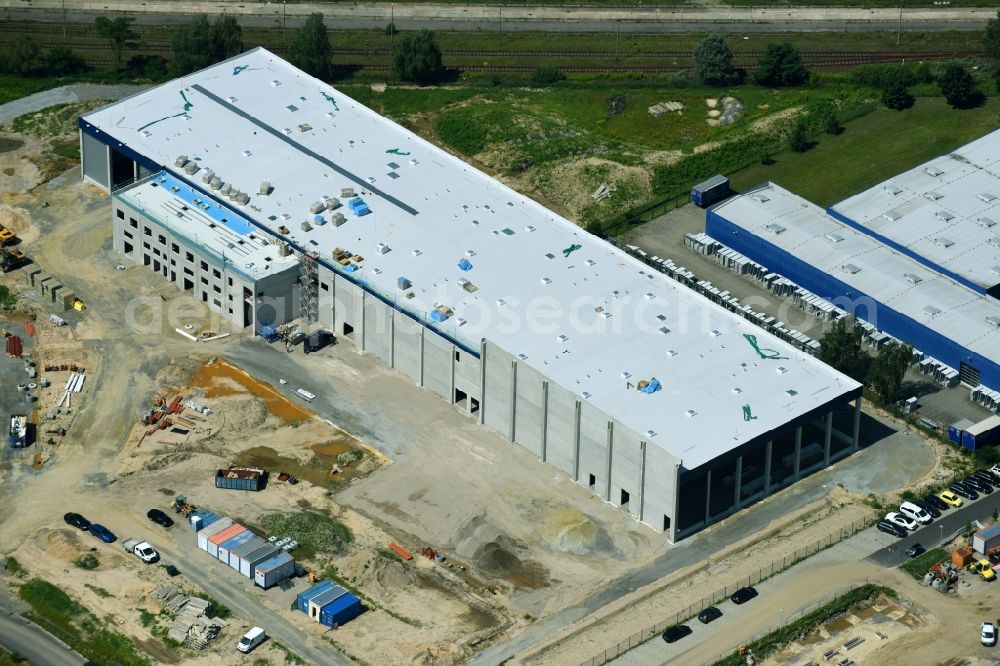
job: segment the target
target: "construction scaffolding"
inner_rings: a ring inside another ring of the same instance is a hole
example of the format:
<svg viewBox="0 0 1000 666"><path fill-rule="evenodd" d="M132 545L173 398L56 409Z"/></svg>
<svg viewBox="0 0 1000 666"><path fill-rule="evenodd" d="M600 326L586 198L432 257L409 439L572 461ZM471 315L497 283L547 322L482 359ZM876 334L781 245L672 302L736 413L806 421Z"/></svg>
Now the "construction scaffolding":
<svg viewBox="0 0 1000 666"><path fill-rule="evenodd" d="M318 253L314 251L299 255L300 270L299 274L300 296L300 311L307 324L314 324L318 319L318 274L317 263Z"/></svg>

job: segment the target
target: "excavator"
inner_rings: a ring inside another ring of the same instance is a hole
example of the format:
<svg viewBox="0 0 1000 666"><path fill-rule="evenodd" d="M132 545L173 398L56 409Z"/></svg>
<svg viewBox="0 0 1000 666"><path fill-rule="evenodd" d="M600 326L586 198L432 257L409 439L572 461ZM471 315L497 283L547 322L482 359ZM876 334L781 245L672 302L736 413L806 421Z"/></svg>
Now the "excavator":
<svg viewBox="0 0 1000 666"><path fill-rule="evenodd" d="M0 224L0 247L5 246L9 244L15 240L16 236L14 232L10 229Z"/></svg>
<svg viewBox="0 0 1000 666"><path fill-rule="evenodd" d="M23 251L19 249L9 249L0 247L0 272L7 273L21 266L27 262L27 258Z"/></svg>

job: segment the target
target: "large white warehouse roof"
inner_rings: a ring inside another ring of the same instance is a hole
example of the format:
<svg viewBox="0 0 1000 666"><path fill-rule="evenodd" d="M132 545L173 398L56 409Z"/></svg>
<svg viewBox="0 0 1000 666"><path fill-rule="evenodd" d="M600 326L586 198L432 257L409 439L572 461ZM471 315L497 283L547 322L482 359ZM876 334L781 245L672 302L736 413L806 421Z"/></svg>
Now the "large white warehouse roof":
<svg viewBox="0 0 1000 666"><path fill-rule="evenodd" d="M735 447L860 388L856 382L651 269L564 219L260 48L189 76L178 79L86 115L80 123L85 132L94 128L204 190L203 171L210 168L222 181L250 195L246 205L230 204L257 224L307 250L316 250L326 263L343 272L330 253L339 247L365 258L348 277L476 351L484 337L682 460L685 467L694 468ZM342 207L323 213L325 224L317 225L311 205L324 197L341 198ZM340 190L351 187L362 196L371 213L355 216ZM660 380L663 390L647 395L634 388L640 379ZM174 166L179 155L185 155L201 168L191 176ZM446 321L430 321L438 305L452 309ZM329 222L335 212L347 217L340 227ZM745 420L742 406L751 405L754 420ZM274 189L267 195L258 194L263 180ZM401 276L413 284L405 290L397 286Z"/></svg>
<svg viewBox="0 0 1000 666"><path fill-rule="evenodd" d="M939 267L967 285L984 291L1000 284L1000 129L949 153L932 160L833 206L834 213L919 258Z"/></svg>

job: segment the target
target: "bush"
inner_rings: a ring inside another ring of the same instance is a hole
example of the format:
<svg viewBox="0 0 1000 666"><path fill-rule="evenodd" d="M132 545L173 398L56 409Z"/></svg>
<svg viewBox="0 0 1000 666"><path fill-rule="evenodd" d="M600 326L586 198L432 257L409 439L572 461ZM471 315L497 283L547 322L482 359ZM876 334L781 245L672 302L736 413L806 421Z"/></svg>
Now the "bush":
<svg viewBox="0 0 1000 666"><path fill-rule="evenodd" d="M78 557L74 562L75 566L82 569L91 570L98 568L99 562L96 556L92 553L86 553Z"/></svg>
<svg viewBox="0 0 1000 666"><path fill-rule="evenodd" d="M852 84L885 90L891 87L900 86L906 87L918 83L917 76L911 68L895 64L870 64L859 66L850 72L849 79Z"/></svg>
<svg viewBox="0 0 1000 666"><path fill-rule="evenodd" d="M973 108L980 105L984 100L984 95L976 88L976 83L968 69L960 63L953 62L946 65L938 79L938 83L942 94L950 106L959 109Z"/></svg>
<svg viewBox="0 0 1000 666"><path fill-rule="evenodd" d="M897 84L887 87L882 96L881 101L884 106L892 110L901 111L913 106L915 99L907 90L903 85Z"/></svg>
<svg viewBox="0 0 1000 666"><path fill-rule="evenodd" d="M804 121L800 119L795 124L789 138L789 145L790 149L796 152L805 152L811 149L814 145L809 136L808 130Z"/></svg>
<svg viewBox="0 0 1000 666"><path fill-rule="evenodd" d="M440 51L436 43L433 33L425 29L417 33L406 35L395 43L393 57L393 65L397 74L402 80L420 83L431 83L437 80L442 68Z"/></svg>
<svg viewBox="0 0 1000 666"><path fill-rule="evenodd" d="M827 134L836 135L842 134L845 128L840 122L835 112L830 111L826 116L824 123L824 130Z"/></svg>
<svg viewBox="0 0 1000 666"><path fill-rule="evenodd" d="M552 67L536 67L531 78L531 83L535 86L545 86L553 84L565 79L565 74L559 69Z"/></svg>
<svg viewBox="0 0 1000 666"><path fill-rule="evenodd" d="M348 528L342 524L333 520L325 514L309 511L290 514L268 514L261 518L261 526L273 534L283 537L290 537L299 543L299 547L315 552L342 553L352 541L352 536Z"/></svg>

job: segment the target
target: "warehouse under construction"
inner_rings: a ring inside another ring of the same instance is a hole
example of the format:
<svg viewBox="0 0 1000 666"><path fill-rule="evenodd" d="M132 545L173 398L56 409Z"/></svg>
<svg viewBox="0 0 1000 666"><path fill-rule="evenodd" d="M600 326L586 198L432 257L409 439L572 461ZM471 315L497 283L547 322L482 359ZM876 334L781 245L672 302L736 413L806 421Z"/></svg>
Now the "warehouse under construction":
<svg viewBox="0 0 1000 666"><path fill-rule="evenodd" d="M79 119L84 178L111 193L114 248L130 262L148 267L232 322L255 332L298 319L310 330L324 329L368 352L653 528L677 541L858 449L861 385L649 267L261 48L89 113Z"/></svg>

